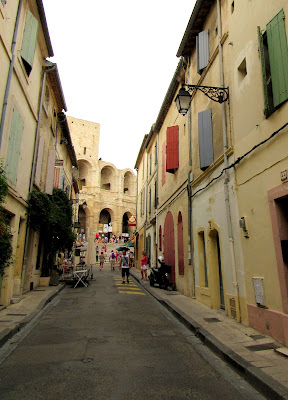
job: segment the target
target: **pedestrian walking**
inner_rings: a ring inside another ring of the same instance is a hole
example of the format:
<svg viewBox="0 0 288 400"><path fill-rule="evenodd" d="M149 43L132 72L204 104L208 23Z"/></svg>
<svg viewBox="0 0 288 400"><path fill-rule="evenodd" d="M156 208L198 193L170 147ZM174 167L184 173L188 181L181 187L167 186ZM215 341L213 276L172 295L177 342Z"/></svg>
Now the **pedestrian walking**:
<svg viewBox="0 0 288 400"><path fill-rule="evenodd" d="M129 265L132 267L134 267L134 255L133 251L130 251L129 254Z"/></svg>
<svg viewBox="0 0 288 400"><path fill-rule="evenodd" d="M100 272L104 267L104 262L105 258L103 252L104 251L101 251L100 258Z"/></svg>
<svg viewBox="0 0 288 400"><path fill-rule="evenodd" d="M147 275L148 264L149 262L147 255L145 251L143 251L142 254L143 257L141 259L141 279L144 279L144 276L146 281L148 280Z"/></svg>
<svg viewBox="0 0 288 400"><path fill-rule="evenodd" d="M96 263L98 263L99 253L99 247L97 244L96 249Z"/></svg>
<svg viewBox="0 0 288 400"><path fill-rule="evenodd" d="M116 256L113 249L112 251L111 249L110 257L109 257L111 269L112 270L110 271L115 270Z"/></svg>
<svg viewBox="0 0 288 400"><path fill-rule="evenodd" d="M125 284L125 276L126 274L127 282L128 284L129 282L129 271L130 269L128 256L126 254L126 250L123 250L122 252L121 261L120 265L122 273L122 280L123 278L122 284Z"/></svg>

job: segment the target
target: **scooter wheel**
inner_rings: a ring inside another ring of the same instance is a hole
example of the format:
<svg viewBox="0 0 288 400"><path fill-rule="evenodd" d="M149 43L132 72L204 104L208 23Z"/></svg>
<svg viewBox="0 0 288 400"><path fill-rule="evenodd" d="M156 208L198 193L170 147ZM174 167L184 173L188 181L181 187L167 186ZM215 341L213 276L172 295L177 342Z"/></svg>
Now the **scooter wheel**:
<svg viewBox="0 0 288 400"><path fill-rule="evenodd" d="M149 275L150 286L154 287L155 283L154 279L152 277L151 279Z"/></svg>

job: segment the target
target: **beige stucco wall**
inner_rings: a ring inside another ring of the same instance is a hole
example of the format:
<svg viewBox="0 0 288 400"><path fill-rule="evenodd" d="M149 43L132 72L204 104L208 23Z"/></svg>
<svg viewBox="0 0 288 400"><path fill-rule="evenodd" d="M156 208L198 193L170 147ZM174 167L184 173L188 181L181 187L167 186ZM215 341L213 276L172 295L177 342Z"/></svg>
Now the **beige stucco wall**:
<svg viewBox="0 0 288 400"><path fill-rule="evenodd" d="M266 119L263 112L264 106L261 65L258 53L258 45L257 26L261 26L262 31L266 29L266 25L283 7L286 18L285 23L287 33L288 29L287 17L288 13L288 6L286 0L266 1L263 8L263 1L259 0L252 2L245 0L232 17L229 24L229 40L234 43L230 48L231 77L233 88L233 101L231 107L235 137L235 156L240 157L260 142L266 139L287 122L288 108L287 103L283 104L273 115ZM279 283L267 193L271 188L281 185L280 172L288 168L287 159L287 150L288 143L287 129L278 134L275 138L260 147L240 163L236 170L239 204L239 214L246 217L249 239L242 237L248 303L256 305L252 277L264 277L265 294L268 308L279 312L283 310L279 287ZM243 59L246 59L247 73L244 79L240 80L238 68ZM242 24L245 19L245 28L239 36L240 22Z"/></svg>

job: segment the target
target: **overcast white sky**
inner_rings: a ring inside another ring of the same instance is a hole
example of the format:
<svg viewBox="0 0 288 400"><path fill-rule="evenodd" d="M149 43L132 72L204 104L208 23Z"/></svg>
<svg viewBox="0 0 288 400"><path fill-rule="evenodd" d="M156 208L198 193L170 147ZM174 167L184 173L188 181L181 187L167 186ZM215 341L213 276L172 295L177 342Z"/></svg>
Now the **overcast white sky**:
<svg viewBox="0 0 288 400"><path fill-rule="evenodd" d="M100 123L100 142L99 157L114 164L119 169L129 168L134 169L136 160L144 135L150 131L151 126L155 122L167 90L179 61L176 54L195 4L195 0L182 0L178 3L174 0L148 0L140 2L133 0L95 0L85 0L81 2L74 0L43 0L50 35L55 56L50 60L57 63L64 94L68 109L67 115L86 120Z"/></svg>

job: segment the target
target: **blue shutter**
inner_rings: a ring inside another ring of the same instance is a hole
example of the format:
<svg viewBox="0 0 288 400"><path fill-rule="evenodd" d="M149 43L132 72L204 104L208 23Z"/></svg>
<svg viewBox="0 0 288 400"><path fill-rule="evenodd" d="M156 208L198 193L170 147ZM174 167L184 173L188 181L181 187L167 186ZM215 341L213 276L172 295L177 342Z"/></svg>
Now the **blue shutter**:
<svg viewBox="0 0 288 400"><path fill-rule="evenodd" d="M204 68L208 65L209 59L209 30L205 30L205 31L200 32L196 38L197 52L197 71L200 75L201 74Z"/></svg>
<svg viewBox="0 0 288 400"><path fill-rule="evenodd" d="M15 106L13 112L11 125L7 152L6 159L5 171L7 178L11 183L16 184L17 181L18 165L20 154L21 143L24 126L22 119Z"/></svg>
<svg viewBox="0 0 288 400"><path fill-rule="evenodd" d="M199 147L200 169L204 170L210 166L214 162L213 145L212 119L212 113L211 109L198 113L198 125Z"/></svg>
<svg viewBox="0 0 288 400"><path fill-rule="evenodd" d="M22 42L21 55L23 62L25 68L28 75L30 75L32 69L35 51L37 39L38 29L38 21L31 12L27 10L25 25Z"/></svg>
<svg viewBox="0 0 288 400"><path fill-rule="evenodd" d="M287 40L285 24L285 19L284 12L282 9L267 25L267 36L269 57L271 73L273 95L273 99L274 107L276 107L288 99L288 57Z"/></svg>

